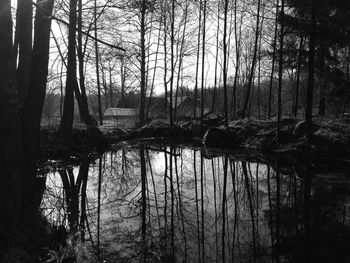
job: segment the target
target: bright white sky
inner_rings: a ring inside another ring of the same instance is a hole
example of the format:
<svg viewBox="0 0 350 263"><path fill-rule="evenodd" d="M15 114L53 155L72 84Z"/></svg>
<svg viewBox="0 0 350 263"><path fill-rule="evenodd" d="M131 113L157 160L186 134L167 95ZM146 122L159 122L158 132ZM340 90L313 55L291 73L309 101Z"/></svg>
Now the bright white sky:
<svg viewBox="0 0 350 263"><path fill-rule="evenodd" d="M110 43L115 44L111 38L111 34L122 34L123 44L127 51L126 53L133 56L134 63L138 64L135 53L137 46L139 35L130 24L116 9L114 9L118 19L110 31L100 32L98 37L103 40ZM217 27L217 14L209 13L206 22L206 48L204 74L205 86L213 86L214 82ZM187 35L185 41L192 44L185 52L190 55L185 57L183 62L184 68L183 72L184 76L182 82L185 87L194 87L195 79L196 57L197 31L194 31L198 24L198 18L192 15L188 24ZM242 49L251 49L251 39L254 34L251 29L255 23L255 19L251 19L250 13L256 4L253 0L253 4L244 3L244 8L250 12L244 12L244 27L242 33L246 46L242 46ZM154 93L159 94L164 91L163 75L164 71L163 40L161 38L157 66ZM228 66L228 74L229 78L234 75L235 57L235 48L233 26L233 16L231 13L228 18L229 25L228 32L232 39L229 43L230 53L230 58ZM52 28L53 33L60 44L61 51L65 54L65 44L67 41L66 26L59 22L53 19ZM151 85L153 76L153 72L158 31L157 29L152 32L152 44L150 48L150 59L148 84ZM51 42L51 68L58 73L62 67L61 59L58 59L58 50L52 37ZM87 86L95 87L96 80L93 63L89 63L86 67L86 75ZM222 37L223 19L221 16L220 21L219 48L218 80L221 80L222 76L221 61L222 63ZM112 78L113 84L120 86L120 64L119 60L115 60L110 64L115 64L117 68L113 71ZM168 39L168 52L169 56L167 77L170 78L170 42ZM134 76L139 77L139 72L135 66L130 66L129 72L133 72ZM99 27L104 26L103 20L107 18L103 14L98 21ZM177 21L175 28L180 30L179 36L182 37L182 31L183 27L179 25L179 21ZM201 81L201 54L198 78L198 84L200 85ZM101 53L110 49L104 45L99 43ZM93 52L87 52L87 58L89 62L94 55ZM212 3L211 9L216 12L217 8L216 3ZM127 81L137 87L138 84L130 78ZM182 16L182 11L178 8L178 17ZM60 11L57 9L55 15L59 15ZM176 85L176 72L174 82L174 88ZM109 77L107 73L106 79L109 84ZM13 1L13 6L16 6L15 1ZM91 46L93 41L89 41ZM177 71L178 65L175 66ZM244 64L244 60L240 63ZM158 26L158 21L155 26ZM115 30L115 33L111 32Z"/></svg>

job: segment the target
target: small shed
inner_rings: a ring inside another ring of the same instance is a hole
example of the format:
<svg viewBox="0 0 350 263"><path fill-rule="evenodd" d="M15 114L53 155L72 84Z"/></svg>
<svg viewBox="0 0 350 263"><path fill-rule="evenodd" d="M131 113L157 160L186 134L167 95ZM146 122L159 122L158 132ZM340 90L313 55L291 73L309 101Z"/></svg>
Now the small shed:
<svg viewBox="0 0 350 263"><path fill-rule="evenodd" d="M134 128L136 127L139 120L139 114L138 109L134 108L108 108L105 110L104 117L104 124L107 125L114 126L120 128Z"/></svg>

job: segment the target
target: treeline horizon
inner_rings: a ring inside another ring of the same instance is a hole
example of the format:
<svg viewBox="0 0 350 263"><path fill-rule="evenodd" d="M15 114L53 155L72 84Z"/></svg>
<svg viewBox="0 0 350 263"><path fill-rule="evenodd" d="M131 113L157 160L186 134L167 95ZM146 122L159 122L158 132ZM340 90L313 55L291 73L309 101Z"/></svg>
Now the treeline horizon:
<svg viewBox="0 0 350 263"><path fill-rule="evenodd" d="M60 132L66 137L71 133L74 110L74 104L78 106L82 121L89 126L93 125L89 112L97 107L99 124L103 124L103 112L109 101L111 107L114 94L127 94L131 91L139 94L139 113L141 126L147 119L147 98L162 90L166 98L178 96L183 87L189 87L189 93L195 102L199 102L198 108L194 107L193 118L200 118L208 108L224 115L226 127L230 119L245 118L250 116L265 117L277 116L277 132L282 115L305 116L307 123L307 138L311 138L312 116L341 116L349 110L350 94L349 82L350 70L349 25L350 9L348 1L322 0L259 0L255 1L227 0L214 1L202 0L195 2L184 0L155 1L145 0L126 2L116 0L104 4L98 0L84 2L76 0L56 11L53 22L69 29L68 34L52 31L53 42L51 48L55 57L50 73L59 78L64 103ZM174 124L173 101L168 100L169 124ZM96 94L97 99L88 101L89 94ZM105 94L112 94L112 100L107 98Z"/></svg>
<svg viewBox="0 0 350 263"><path fill-rule="evenodd" d="M262 80L259 87L254 86L251 96L248 109L247 117L264 118L276 117L277 113L276 105L277 103L277 96L276 92L269 93L270 84L269 80ZM283 116L301 118L305 116L305 101L306 87L307 83L304 79L299 83L300 87L298 94L299 105L296 105L296 92L293 79L283 81L284 87L282 97L282 103L284 106ZM120 93L113 93L107 92L101 94L101 100L102 114L108 108L112 107L129 108L134 108L138 109L140 105L140 94L137 90L128 92L122 96ZM208 87L204 88L204 105L205 113L211 112L220 115L224 114L223 100L224 88L222 85L217 87ZM62 117L63 103L61 94L54 92L47 94L43 109L43 117ZM335 96L337 95L331 94L327 99L327 109L324 114L329 117L343 117L346 113L347 99ZM228 94L229 102L228 104L229 120L240 119L240 110L242 107L242 99L238 101L236 106L238 110L233 113L233 85L228 85ZM91 114L98 118L99 111L98 98L98 94L89 94L87 97ZM185 87L179 87L178 97L190 97L194 103L195 90ZM244 86L239 84L237 97L243 98L244 94ZM314 103L314 116L319 115L321 103ZM165 92L158 94L153 94L152 98L165 98ZM314 91L315 102L320 102L320 97L318 91ZM272 88L273 92L277 90L278 80L274 79ZM149 96L146 96L146 109L152 105L152 100L149 101ZM79 111L75 110L75 120L79 119ZM201 103L197 98L197 108L199 108ZM269 114L269 101L271 101L270 110L270 117ZM146 116L147 120L150 117Z"/></svg>

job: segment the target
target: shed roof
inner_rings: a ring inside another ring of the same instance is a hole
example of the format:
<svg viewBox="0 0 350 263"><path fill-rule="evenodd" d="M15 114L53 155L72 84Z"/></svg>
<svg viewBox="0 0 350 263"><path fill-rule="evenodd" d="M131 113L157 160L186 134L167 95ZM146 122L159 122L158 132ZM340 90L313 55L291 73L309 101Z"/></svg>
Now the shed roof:
<svg viewBox="0 0 350 263"><path fill-rule="evenodd" d="M132 108L107 108L104 113L104 116L138 116L138 109Z"/></svg>

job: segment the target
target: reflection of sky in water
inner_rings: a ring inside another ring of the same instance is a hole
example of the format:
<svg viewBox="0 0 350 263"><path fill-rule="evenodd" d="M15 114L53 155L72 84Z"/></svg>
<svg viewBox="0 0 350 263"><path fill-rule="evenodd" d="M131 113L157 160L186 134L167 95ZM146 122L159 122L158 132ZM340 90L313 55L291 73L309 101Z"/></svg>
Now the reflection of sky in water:
<svg viewBox="0 0 350 263"><path fill-rule="evenodd" d="M86 215L84 236L86 240L83 246L79 245L79 258L84 262L97 256L96 251L100 251L100 257L113 262L117 260L137 261L144 256L152 262L158 262L156 258L169 259L173 251L178 261L186 260L192 263L204 254L205 260L209 262L221 260L224 244L227 262L233 258L252 263L254 255L262 262L271 262L271 238L270 211L276 211L276 174L274 170L262 164L241 162L228 159L225 212L225 228L223 228L224 164L225 158L221 156L209 159L201 157L200 150L167 147L159 151L154 150L122 149L114 153L108 152L89 166L86 193ZM47 177L47 188L42 205L45 213L51 222L68 226L67 207L66 196L63 190L61 177L58 172L50 172ZM303 189L301 182L295 175L281 175L281 192L280 205L285 213L292 214L282 222L281 231L291 231L299 217L292 213L294 207L301 206ZM142 200L141 163L140 153L145 155L146 177L145 200ZM98 203L99 175L101 171L100 219L100 231L98 237ZM81 224L82 198L80 186L78 201L79 207L77 225ZM73 167L74 180L76 181L82 165ZM146 211L142 210L142 201L146 202ZM146 233L144 241L142 237L142 229ZM142 222L142 212L147 220ZM173 180L173 190L169 183ZM221 239L224 230L225 240ZM202 220L204 224L204 232L202 228ZM275 221L275 215L271 218Z"/></svg>

